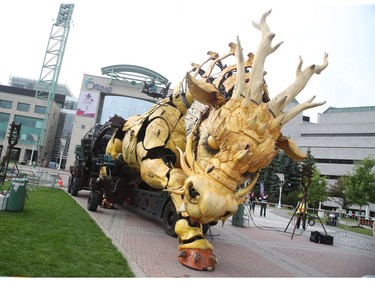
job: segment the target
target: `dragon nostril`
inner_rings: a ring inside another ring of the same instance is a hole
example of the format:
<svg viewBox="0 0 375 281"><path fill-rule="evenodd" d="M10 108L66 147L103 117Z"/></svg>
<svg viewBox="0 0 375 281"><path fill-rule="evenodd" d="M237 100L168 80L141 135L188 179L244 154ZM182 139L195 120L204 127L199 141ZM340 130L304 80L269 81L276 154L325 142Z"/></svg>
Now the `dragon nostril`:
<svg viewBox="0 0 375 281"><path fill-rule="evenodd" d="M200 195L193 186L190 186L189 189L189 193L190 197L195 199L196 197Z"/></svg>

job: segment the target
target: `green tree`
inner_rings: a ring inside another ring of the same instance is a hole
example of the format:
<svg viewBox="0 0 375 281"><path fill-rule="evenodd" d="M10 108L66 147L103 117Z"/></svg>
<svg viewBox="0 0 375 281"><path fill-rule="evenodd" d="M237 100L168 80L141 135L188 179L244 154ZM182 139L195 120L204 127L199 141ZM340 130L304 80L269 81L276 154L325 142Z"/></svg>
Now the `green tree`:
<svg viewBox="0 0 375 281"><path fill-rule="evenodd" d="M282 158L281 160L283 164L282 169L280 172L283 172L285 176L285 182L283 188L283 194L285 195L291 192L295 191L299 189L301 184L301 164L298 162L293 161L292 159L285 155L284 151L281 156Z"/></svg>
<svg viewBox="0 0 375 281"><path fill-rule="evenodd" d="M326 191L327 182L326 178L321 176L319 171L316 166L316 162L314 158L311 153L310 146L307 151L307 158L303 162L302 168L304 176L302 178L303 182L302 186L307 187L308 199L308 203L315 208L319 207L319 202L325 201L327 199L328 195ZM301 191L300 196L301 198L303 191Z"/></svg>
<svg viewBox="0 0 375 281"><path fill-rule="evenodd" d="M339 177L337 181L332 185L331 186L328 192L333 201L341 206L342 209L346 210L354 204L349 200L349 199L345 191L345 190L349 176L350 175L345 175L340 177ZM343 200L338 200L334 198L339 198Z"/></svg>
<svg viewBox="0 0 375 281"><path fill-rule="evenodd" d="M312 170L316 168L316 161L312 155L311 152L310 147L308 147L307 154L306 153L307 157L303 162L303 165L310 166L311 166Z"/></svg>
<svg viewBox="0 0 375 281"><path fill-rule="evenodd" d="M319 207L319 202L322 202L326 200L328 196L328 194L326 190L327 182L326 177L320 175L319 169L313 168L313 170L309 188L308 191L308 195L309 203L313 205L314 209Z"/></svg>
<svg viewBox="0 0 375 281"><path fill-rule="evenodd" d="M373 169L375 165L375 160L371 157L367 157L353 168L353 173L349 175L346 185L345 192L349 200L355 204L360 205L360 214L362 206L366 205L371 202L375 202L375 173Z"/></svg>
<svg viewBox="0 0 375 281"><path fill-rule="evenodd" d="M284 174L284 182L282 192L282 204L289 204L296 201L292 199L296 191L299 189L301 181L301 168L299 163L294 161L287 156L282 150L273 160L267 168L261 170L259 180L254 188L254 192L259 193L260 188L260 184L263 183L265 189L270 196L269 201L272 202L278 202L279 194L280 181L276 174L276 173L280 173Z"/></svg>

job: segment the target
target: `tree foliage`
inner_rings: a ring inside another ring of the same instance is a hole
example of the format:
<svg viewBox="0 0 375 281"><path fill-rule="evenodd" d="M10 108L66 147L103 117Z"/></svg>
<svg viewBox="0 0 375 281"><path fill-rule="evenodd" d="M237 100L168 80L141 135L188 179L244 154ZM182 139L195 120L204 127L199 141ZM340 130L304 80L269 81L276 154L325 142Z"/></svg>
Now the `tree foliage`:
<svg viewBox="0 0 375 281"><path fill-rule="evenodd" d="M341 206L342 209L346 210L352 206L354 204L349 199L345 191L345 190L349 176L350 175L346 175L339 177L339 178L336 183L335 183L330 187L329 194L333 201ZM343 201L335 199L336 198L341 198L342 200Z"/></svg>
<svg viewBox="0 0 375 281"><path fill-rule="evenodd" d="M367 157L353 168L353 172L349 175L347 180L345 183L345 192L348 199L355 204L359 205L360 207L366 205L371 202L375 202L375 173L373 169L375 165L375 159L371 157Z"/></svg>
<svg viewBox="0 0 375 281"><path fill-rule="evenodd" d="M316 166L316 162L311 153L310 147L307 152L307 158L303 161L302 170L302 182L303 180L302 186L307 189L308 198L308 203L315 208L319 207L319 202L325 201L327 199L328 195L326 191L327 181L325 177L321 176L319 171Z"/></svg>
<svg viewBox="0 0 375 281"><path fill-rule="evenodd" d="M320 175L320 173L318 169L317 168L313 168L313 170L309 188L308 191L308 195L309 203L313 205L314 208L317 208L319 206L319 202L323 202L323 201L327 200L328 194L326 190L327 182L326 177Z"/></svg>
<svg viewBox="0 0 375 281"><path fill-rule="evenodd" d="M280 173L284 174L284 181L282 189L282 204L292 204L295 200L292 199L295 191L299 190L301 181L301 167L299 163L292 160L282 151L276 156L267 168L261 170L259 179L254 189L256 193L260 193L260 184L263 184L265 189L270 197L270 202L278 202L279 195L280 181L276 174Z"/></svg>

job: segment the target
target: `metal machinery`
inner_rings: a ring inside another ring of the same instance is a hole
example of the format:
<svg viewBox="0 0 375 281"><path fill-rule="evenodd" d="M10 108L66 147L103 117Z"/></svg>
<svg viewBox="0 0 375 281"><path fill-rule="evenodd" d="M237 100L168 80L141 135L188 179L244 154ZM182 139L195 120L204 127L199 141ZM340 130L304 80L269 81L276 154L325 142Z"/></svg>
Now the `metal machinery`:
<svg viewBox="0 0 375 281"><path fill-rule="evenodd" d="M126 120L118 116L114 116L107 121L104 125L97 124L91 129L87 133L81 141L81 147L76 152L76 157L75 164L70 167L70 177L68 187L68 192L73 196L77 196L78 192L82 190L91 190L87 204L87 209L91 211L96 211L103 201L103 190L99 190L95 188L95 184L99 176L100 167L106 166L111 176L112 190L110 193L114 195L110 201L119 205L124 204L147 216L157 219L161 219L163 223L163 227L166 233L171 236L175 236L174 226L179 217L168 192L152 189L137 176L129 170L121 158L113 160L105 154L106 146L115 129L122 127ZM124 180L129 188L120 188L116 190L114 186L120 186ZM205 226L205 232L209 229Z"/></svg>

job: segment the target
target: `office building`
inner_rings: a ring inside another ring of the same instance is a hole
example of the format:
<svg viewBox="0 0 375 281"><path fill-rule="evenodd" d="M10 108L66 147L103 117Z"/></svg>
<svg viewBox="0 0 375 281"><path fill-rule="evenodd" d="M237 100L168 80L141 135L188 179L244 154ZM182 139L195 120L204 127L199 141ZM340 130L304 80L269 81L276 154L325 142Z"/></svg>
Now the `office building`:
<svg viewBox="0 0 375 281"><path fill-rule="evenodd" d="M66 155L60 151L69 144L69 141L77 105L77 99L72 96L69 88L65 85L57 85L55 99L51 109L51 117L47 125L51 129L51 133L46 136L44 155L38 155L39 150L38 145L38 139L41 133L43 121L45 117L47 104L47 100L35 98L35 92L38 81L21 77L11 76L9 82L9 86L0 85L0 152L1 158L5 156L6 150L8 146L8 137L10 125L13 121L17 124L21 124L21 133L17 144L14 148L12 152L11 160L21 163L29 164L33 162L40 162L37 164L56 168L58 164L63 164L67 161L60 158L61 154Z"/></svg>
<svg viewBox="0 0 375 281"><path fill-rule="evenodd" d="M352 172L355 164L360 162L365 158L370 156L375 157L375 106L367 106L363 107L353 107L337 108L331 107L322 113L318 115L317 123L304 122L300 128L300 137L296 139L297 143L304 152L310 148L311 152L317 163L317 167L322 176L326 176L328 181L328 185L335 183L339 177Z"/></svg>

